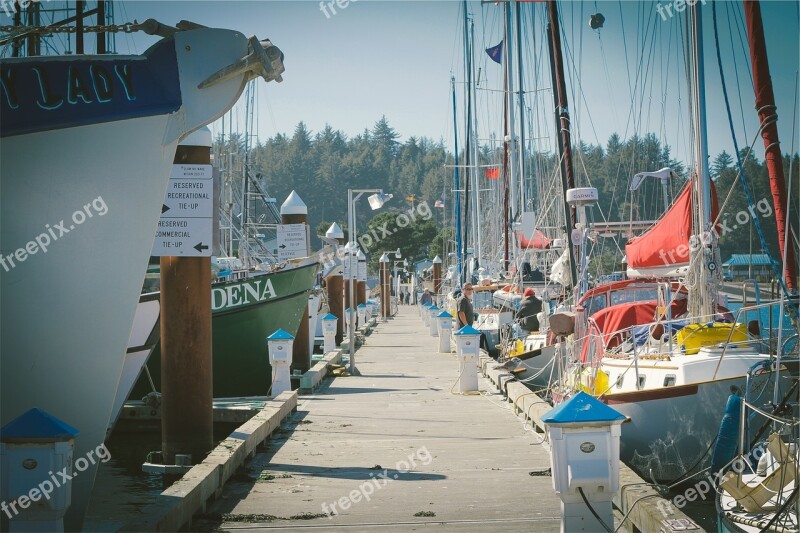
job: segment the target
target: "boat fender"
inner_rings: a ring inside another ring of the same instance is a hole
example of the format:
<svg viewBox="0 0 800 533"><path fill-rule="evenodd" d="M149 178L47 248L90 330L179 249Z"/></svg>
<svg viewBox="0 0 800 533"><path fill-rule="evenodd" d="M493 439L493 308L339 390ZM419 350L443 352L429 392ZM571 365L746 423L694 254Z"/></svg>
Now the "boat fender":
<svg viewBox="0 0 800 533"><path fill-rule="evenodd" d="M728 398L724 414L722 418L713 451L711 471L715 473L719 471L733 459L737 449L741 404L741 397L734 393Z"/></svg>

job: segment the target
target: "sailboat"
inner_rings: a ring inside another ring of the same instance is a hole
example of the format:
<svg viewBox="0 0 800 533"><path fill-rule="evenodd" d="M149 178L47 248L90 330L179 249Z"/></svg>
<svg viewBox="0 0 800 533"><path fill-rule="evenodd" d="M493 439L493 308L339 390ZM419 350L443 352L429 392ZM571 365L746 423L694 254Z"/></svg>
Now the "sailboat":
<svg viewBox="0 0 800 533"><path fill-rule="evenodd" d="M714 442L729 396L741 394L747 387L757 386L771 399L773 390L787 390L788 375L778 376L770 349L760 333L764 327L742 323L747 313L732 314L718 301L717 288L721 281L719 253L714 225L717 209L714 189L709 176L707 151L701 9L698 3L688 10L692 48L693 124L696 140L694 170L681 195L654 226L625 245L629 279L601 285L585 293L576 307L573 371L566 379L561 393L569 395L569 390L587 390L631 419L622 429L621 457L646 479L672 482L705 468L711 461ZM748 380L750 369L760 365L763 371Z"/></svg>
<svg viewBox="0 0 800 533"><path fill-rule="evenodd" d="M13 57L0 62L3 81L0 102L0 240L5 261L0 282L2 322L0 394L0 424L4 425L36 406L79 430L74 457L84 456L105 440L142 284L177 144L193 131L218 118L235 103L249 79L260 76L268 81L281 79L283 55L271 42L246 37L235 31L183 23L177 28L156 24L155 29L163 38L141 55L85 55ZM64 522L67 530L80 530L96 471L94 464L72 481L72 504ZM47 467L42 465L41 479L48 479Z"/></svg>

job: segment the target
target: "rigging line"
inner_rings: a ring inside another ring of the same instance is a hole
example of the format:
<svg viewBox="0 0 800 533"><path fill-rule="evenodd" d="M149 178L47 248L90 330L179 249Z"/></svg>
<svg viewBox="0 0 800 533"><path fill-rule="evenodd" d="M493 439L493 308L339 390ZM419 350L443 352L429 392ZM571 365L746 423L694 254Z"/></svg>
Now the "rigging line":
<svg viewBox="0 0 800 533"><path fill-rule="evenodd" d="M633 99L633 91L631 85L631 79L629 63L629 55L627 47L627 39L625 33L624 14L622 8L622 0L618 0L618 6L619 10L622 34L622 38L625 60L625 64L627 72L627 77L629 93L629 99Z"/></svg>
<svg viewBox="0 0 800 533"><path fill-rule="evenodd" d="M631 103L626 121L625 130L623 134L623 139L625 139L629 147L631 146L630 139L628 139L628 133L632 121L633 123L634 136L637 136L638 128L636 124L634 111L637 97L636 96L641 74L641 65L643 58L640 57L636 72L636 76L633 87L631 90ZM617 188L621 171L626 162L624 158L619 157L617 172L615 176L613 190ZM626 165L626 172L632 173L636 155L636 144L634 141L630 156L631 156L630 165ZM623 37L626 54L626 68L628 68L627 59L627 41L624 37L624 21L623 24ZM629 195L626 187L625 199L627 200ZM637 28L639 27L637 14ZM647 40L647 33L643 39ZM637 51L639 41L637 38ZM641 12L641 6L639 6L639 12ZM620 13L622 13L620 4ZM631 201L631 210L633 206Z"/></svg>
<svg viewBox="0 0 800 533"><path fill-rule="evenodd" d="M712 16L718 66L729 126L736 156L738 170L737 175L741 184L749 208L752 210L755 205L753 201L752 194L743 169L743 164L735 132L725 78L718 35L717 14L716 3L712 3ZM777 278L783 280L783 276L777 263L772 259L764 232L758 217L752 217L752 222L754 223L759 240L763 250L767 255ZM726 204L734 188L732 184L728 197L725 201ZM720 209L720 214L717 218L719 219L724 208L724 204ZM787 291L786 286L782 283L784 291ZM757 138L752 142L755 144ZM789 296L788 292L785 293Z"/></svg>
<svg viewBox="0 0 800 533"><path fill-rule="evenodd" d="M744 12L742 3L737 3L734 9L735 19L739 35L739 44L740 42L743 57L749 57L749 51L745 44L749 40L747 39L746 24L744 18ZM752 70L748 68L748 74L751 81L751 86L755 91L755 83ZM737 9L741 6L741 10Z"/></svg>
<svg viewBox="0 0 800 533"><path fill-rule="evenodd" d="M588 103L580 81L580 77L575 67L575 61L571 49L565 41L564 46L568 61L572 68L570 69L569 73L575 76L570 78L573 81L571 89L572 89L572 101L575 102L579 101L575 94L575 87L577 86L582 100L586 106L586 114L588 115L590 124L596 140L599 145L600 141L591 116L591 114L588 110ZM575 133L574 137L580 140L580 128L578 124L570 120L570 124L574 126Z"/></svg>
<svg viewBox="0 0 800 533"><path fill-rule="evenodd" d="M731 49L731 55L734 65L734 72L736 80L736 87L739 104L740 115L742 123L742 127L744 132L744 138L749 138L747 131L747 126L743 104L744 100L742 97L741 82L739 78L739 62L738 64L736 49L734 45L733 34L733 29L731 25L730 3L725 4L728 23L729 37ZM749 64L745 61L745 66L752 79L752 73ZM739 36L741 37L741 32Z"/></svg>
<svg viewBox="0 0 800 533"><path fill-rule="evenodd" d="M642 126L642 121L643 107L648 79L649 66L652 58L655 41L654 35L656 26L654 24L652 29L653 35L651 35L650 23L645 24L645 34L642 40L642 48L638 66L637 68L639 72L637 77L641 78L641 88L639 102L638 125L637 133L646 131ZM645 59L645 50L649 38L651 39L650 52ZM657 19L656 12L652 10L651 15L655 23ZM631 171L635 170L632 167Z"/></svg>
<svg viewBox="0 0 800 533"><path fill-rule="evenodd" d="M607 58L605 51L602 36L602 34L598 29L597 34L603 67L603 71L606 81L608 92L609 100L611 104L612 115L614 118L614 129L616 132L619 128L619 125L617 121L616 99L612 97L613 93L612 88L612 84L610 79Z"/></svg>

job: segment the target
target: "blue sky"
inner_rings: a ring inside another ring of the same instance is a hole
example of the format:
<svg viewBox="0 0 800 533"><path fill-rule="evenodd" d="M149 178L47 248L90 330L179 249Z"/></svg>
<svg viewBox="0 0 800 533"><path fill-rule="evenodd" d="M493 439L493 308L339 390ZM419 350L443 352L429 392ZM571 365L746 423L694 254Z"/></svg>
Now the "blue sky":
<svg viewBox="0 0 800 533"><path fill-rule="evenodd" d="M114 1L115 22L152 17L171 25L184 18L205 25L235 29L261 38L268 37L286 53L284 83L259 84L256 111L257 134L264 139L278 132L290 133L301 119L313 131L319 131L326 123L353 136L385 115L404 140L413 135L441 139L452 149L453 136L450 78L454 74L461 90L463 78L462 1L432 1L360 0L325 16L318 1ZM656 2L618 1L560 2L570 84L570 106L578 139L604 145L609 135L652 131L674 148L674 154L683 159L689 147L682 58L678 42L682 23L678 15L663 21L656 11ZM797 1L762 1L771 71L780 115L779 127L784 151L790 148L795 106L795 83L799 62ZM746 44L735 22L741 15L741 2L719 1L718 10L723 60L740 146L752 141L757 125ZM500 137L502 70L481 51L502 40L502 7L473 1L468 3L474 29L482 85L477 98L479 138ZM528 97L535 134L544 148L552 148L552 102L546 52L543 44L544 4L524 4L526 90L539 89ZM719 81L711 17L710 1L704 9L710 153L732 149ZM120 35L116 41L119 53L144 51L153 37ZM589 14L601 12L607 20L599 32L588 28ZM234 117L234 126L244 124L241 111ZM764 155L760 139L756 144L759 159ZM636 77L643 82L632 92Z"/></svg>

